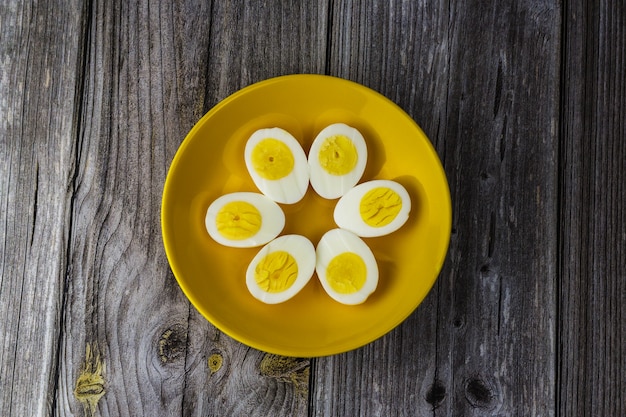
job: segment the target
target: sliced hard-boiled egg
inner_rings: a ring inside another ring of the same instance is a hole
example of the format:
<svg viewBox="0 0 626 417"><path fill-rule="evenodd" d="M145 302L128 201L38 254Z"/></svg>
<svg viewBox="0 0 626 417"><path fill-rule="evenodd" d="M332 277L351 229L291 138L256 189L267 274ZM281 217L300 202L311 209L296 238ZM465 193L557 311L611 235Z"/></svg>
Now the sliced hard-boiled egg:
<svg viewBox="0 0 626 417"><path fill-rule="evenodd" d="M223 245L233 247L252 247L264 245L280 234L285 224L285 216L279 205L267 197L259 193L243 192L236 192L221 196L209 205L205 218L205 226L210 236L217 242Z"/></svg>
<svg viewBox="0 0 626 417"><path fill-rule="evenodd" d="M308 161L310 169L310 181L313 188L321 197L328 199L339 198L358 183L364 172L367 160L367 148L365 140L358 130L343 123L336 123L326 127L315 137L309 152Z"/></svg>
<svg viewBox="0 0 626 417"><path fill-rule="evenodd" d="M337 202L334 212L334 220L339 227L350 231L361 237L374 237L386 235L399 229L407 221L411 208L411 201L408 193L402 185L396 182L388 180L373 180L358 185L349 191Z"/></svg>
<svg viewBox="0 0 626 417"><path fill-rule="evenodd" d="M306 237L298 235L283 235L266 244L257 254L250 263L246 273L246 284L251 294L260 301L269 304L281 303L295 296L310 280L315 270L316 255L314 246Z"/></svg>
<svg viewBox="0 0 626 417"><path fill-rule="evenodd" d="M321 283L326 292L335 300L343 304L352 305L363 303L377 287L379 273L377 263L371 250L364 241L350 231L339 229L334 229L325 233L318 244L316 251L316 272Z"/></svg>
<svg viewBox="0 0 626 417"><path fill-rule="evenodd" d="M246 143L244 157L247 169L254 183L261 192L278 203L292 204L301 200L307 191L309 180L309 170L306 156L300 143L286 130L277 127L257 130L253 133Z"/></svg>

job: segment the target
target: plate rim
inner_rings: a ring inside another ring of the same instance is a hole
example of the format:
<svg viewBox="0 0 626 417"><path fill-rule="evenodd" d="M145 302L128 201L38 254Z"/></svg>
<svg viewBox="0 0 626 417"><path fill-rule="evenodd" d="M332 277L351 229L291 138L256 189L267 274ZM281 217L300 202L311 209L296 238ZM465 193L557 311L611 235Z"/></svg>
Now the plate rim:
<svg viewBox="0 0 626 417"><path fill-rule="evenodd" d="M382 94L366 86L350 80L330 75L314 74L289 74L270 78L250 84L234 92L218 102L201 117L187 133L178 148L167 170L162 192L160 216L161 236L168 264L179 286L191 304L206 320L220 331L237 341L255 349L274 354L295 357L320 357L343 353L365 346L384 336L396 328L413 313L431 291L440 274L448 254L451 236L452 224L452 204L449 183L441 160L433 144L414 119L397 104ZM232 330L204 308L200 307L198 299L179 277L181 273L174 258L167 234L166 218L168 209L166 203L171 193L171 174L175 169L189 144L195 135L211 117L237 98L259 88L263 88L269 85L295 79L315 79L345 83L353 88L362 89L380 99L393 107L416 128L425 139L425 145L433 155L438 174L443 181L444 189L442 193L446 211L446 215L441 225L445 233L442 245L441 256L432 265L435 271L426 292L420 297L415 297L415 303L407 313L381 333L377 333L365 342L354 343L344 342L310 350L285 348L260 342Z"/></svg>

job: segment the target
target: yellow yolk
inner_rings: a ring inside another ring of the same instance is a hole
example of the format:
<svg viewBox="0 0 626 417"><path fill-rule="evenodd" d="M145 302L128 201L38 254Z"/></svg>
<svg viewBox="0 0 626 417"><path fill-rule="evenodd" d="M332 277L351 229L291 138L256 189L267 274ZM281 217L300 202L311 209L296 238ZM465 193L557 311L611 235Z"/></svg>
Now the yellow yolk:
<svg viewBox="0 0 626 417"><path fill-rule="evenodd" d="M269 138L260 141L253 149L251 155L251 159L253 167L260 177L269 180L277 180L286 177L293 170L294 164L294 157L289 147L283 142L277 139Z"/></svg>
<svg viewBox="0 0 626 417"><path fill-rule="evenodd" d="M234 201L224 205L219 211L216 216L216 226L219 233L226 238L232 240L241 240L249 238L253 236L260 230L262 222L262 216L258 209L252 204L242 201Z"/></svg>
<svg viewBox="0 0 626 417"><path fill-rule="evenodd" d="M359 209L361 217L366 224L373 227L382 227L387 225L395 219L402 207L402 200L398 193L387 187L377 187L367 192L361 200Z"/></svg>
<svg viewBox="0 0 626 417"><path fill-rule="evenodd" d="M297 278L298 272L298 265L294 258L287 252L283 251L277 251L269 254L262 259L257 265L255 271L255 280L260 288L267 292L274 293L281 292L291 287Z"/></svg>
<svg viewBox="0 0 626 417"><path fill-rule="evenodd" d="M359 291L365 283L367 275L367 268L365 263L359 255L351 252L345 252L336 256L330 261L326 270L326 278L330 285L337 293L346 294L350 294Z"/></svg>
<svg viewBox="0 0 626 417"><path fill-rule="evenodd" d="M352 171L356 165L358 160L358 154L356 148L350 139L343 135L337 135L326 138L320 148L318 156L321 167L330 174L338 176L345 175Z"/></svg>

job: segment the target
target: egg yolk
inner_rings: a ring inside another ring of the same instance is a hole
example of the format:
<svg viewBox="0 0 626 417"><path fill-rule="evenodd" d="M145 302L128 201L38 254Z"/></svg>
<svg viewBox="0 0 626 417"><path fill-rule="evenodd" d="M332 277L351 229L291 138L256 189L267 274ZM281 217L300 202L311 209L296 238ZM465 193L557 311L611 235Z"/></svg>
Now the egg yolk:
<svg viewBox="0 0 626 417"><path fill-rule="evenodd" d="M243 240L252 237L260 230L262 222L262 216L258 209L252 204L242 201L234 201L226 204L220 209L216 215L216 226L219 233L226 238L232 240Z"/></svg>
<svg viewBox="0 0 626 417"><path fill-rule="evenodd" d="M268 138L260 141L253 149L251 153L251 161L254 169L260 177L269 180L278 180L287 176L293 170L294 164L294 157L289 147L283 142L277 139L272 138Z"/></svg>
<svg viewBox="0 0 626 417"><path fill-rule="evenodd" d="M336 256L330 261L326 270L326 279L335 292L342 294L350 294L359 291L365 283L367 275L367 268L365 263L359 255L351 252L345 252Z"/></svg>
<svg viewBox="0 0 626 417"><path fill-rule="evenodd" d="M343 135L334 135L325 139L320 148L318 156L319 162L321 167L330 174L338 176L345 175L352 171L356 165L358 160L358 154L356 148L351 140L347 137Z"/></svg>
<svg viewBox="0 0 626 417"><path fill-rule="evenodd" d="M294 258L286 251L277 251L269 254L260 260L255 269L255 280L259 287L266 292L273 293L281 292L291 287L297 278L298 270L298 265Z"/></svg>
<svg viewBox="0 0 626 417"><path fill-rule="evenodd" d="M361 217L366 224L373 227L382 227L389 224L396 218L402 207L402 200L399 194L387 187L377 187L369 191L362 197L359 208Z"/></svg>

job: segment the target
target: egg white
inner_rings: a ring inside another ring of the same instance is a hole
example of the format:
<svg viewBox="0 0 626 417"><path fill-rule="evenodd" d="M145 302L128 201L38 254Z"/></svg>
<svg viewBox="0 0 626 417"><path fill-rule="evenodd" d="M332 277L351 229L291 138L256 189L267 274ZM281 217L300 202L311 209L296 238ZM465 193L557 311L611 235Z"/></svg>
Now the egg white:
<svg viewBox="0 0 626 417"><path fill-rule="evenodd" d="M348 230L361 237L375 237L387 235L397 230L404 225L408 219L411 208L411 199L406 189L400 184L394 181L388 180L373 180L358 185L346 193L337 203L333 214L335 223L341 228ZM367 224L360 215L360 203L364 195L373 189L380 187L389 188L400 196L402 203L401 209L394 219L389 224L379 227L374 227Z"/></svg>
<svg viewBox="0 0 626 417"><path fill-rule="evenodd" d="M244 156L246 167L253 181L258 189L265 195L278 203L289 204L293 204L301 200L304 196L308 188L309 180L309 170L306 155L300 143L287 131L278 127L256 130L248 140L245 147ZM294 165L292 171L285 177L275 180L266 179L259 175L252 164L252 153L256 145L263 140L269 138L276 139L283 143L288 147L292 154L294 159Z"/></svg>
<svg viewBox="0 0 626 417"><path fill-rule="evenodd" d="M249 192L236 192L221 196L215 200L209 205L205 218L205 225L208 233L213 240L225 246L242 248L247 247L254 247L263 245L275 238L282 232L285 224L285 214L277 203L262 194ZM254 206L261 213L261 226L256 234L248 238L240 240L233 240L226 237L218 231L216 223L216 217L224 205L233 202L241 201L246 202Z"/></svg>
<svg viewBox="0 0 626 417"><path fill-rule="evenodd" d="M246 272L246 284L249 291L255 298L267 304L275 304L284 302L291 298L301 291L310 280L315 270L316 256L315 249L312 243L306 237L299 235L284 235L273 240L263 247L256 255L250 263ZM284 251L290 254L296 262L298 270L297 277L291 286L283 291L279 292L267 292L259 286L255 279L255 270L260 261L268 255L278 251Z"/></svg>
<svg viewBox="0 0 626 417"><path fill-rule="evenodd" d="M314 140L309 151L308 160L310 175L310 183L315 192L324 198L329 199L339 198L358 183L364 172L367 161L367 148L365 140L360 132L354 128L342 123L337 123L328 126L321 131L319 133ZM347 137L355 147L358 157L355 167L351 171L344 175L334 175L329 173L320 165L319 158L319 153L326 138L336 135L341 135Z"/></svg>
<svg viewBox="0 0 626 417"><path fill-rule="evenodd" d="M341 229L332 229L324 234L317 246L316 251L316 272L322 286L331 298L343 304L350 305L362 304L377 288L379 273L376 260L371 250L363 240L351 232ZM358 291L348 294L343 294L336 291L332 288L328 281L326 272L329 264L336 256L346 252L351 252L359 256L364 262L367 270L365 283Z"/></svg>

